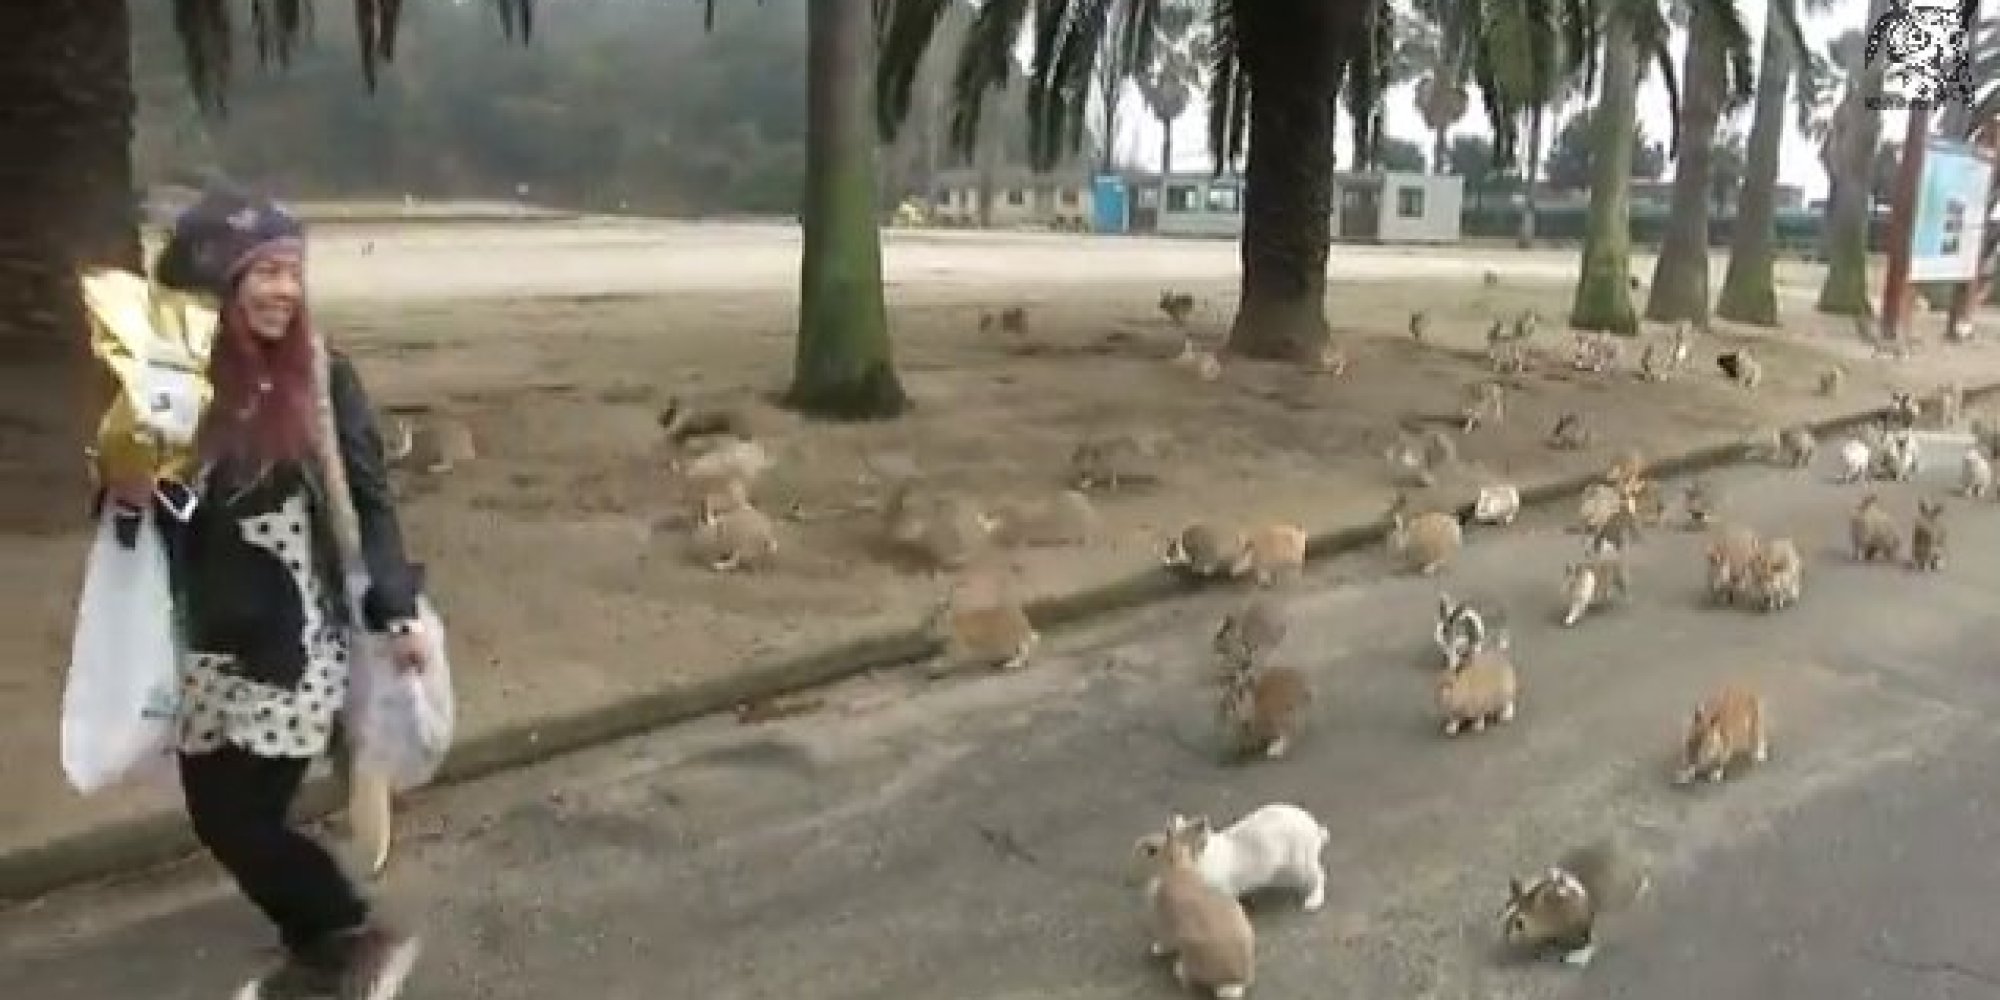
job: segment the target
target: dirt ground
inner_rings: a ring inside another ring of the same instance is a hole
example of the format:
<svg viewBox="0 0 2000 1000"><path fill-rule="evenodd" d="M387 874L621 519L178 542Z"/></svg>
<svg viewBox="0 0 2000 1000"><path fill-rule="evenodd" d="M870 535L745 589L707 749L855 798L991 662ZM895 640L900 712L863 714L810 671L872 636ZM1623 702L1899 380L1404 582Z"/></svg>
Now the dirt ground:
<svg viewBox="0 0 2000 1000"><path fill-rule="evenodd" d="M920 620L944 582L883 557L879 544L880 470L913 461L929 481L979 499L1044 497L1063 487L1070 450L1088 435L1146 430L1164 441L1159 485L1097 497L1101 528L1086 546L1007 551L1003 560L1016 592L1026 599L1120 576L1152 560L1164 535L1195 515L1294 520L1313 530L1382 514L1394 493L1381 455L1400 422L1456 414L1464 386L1488 375L1479 349L1488 320L1534 306L1548 319L1540 341L1564 357L1515 380L1504 425L1463 437L1464 468L1435 491L1438 502L1467 500L1481 482L1522 482L1603 465L1627 445L1657 454L1787 421L1884 402L1888 386L1927 390L1953 376L1970 384L2000 377L2000 352L1984 345L1934 346L1905 362L1871 361L1846 329L1810 313L1817 269L1786 265L1787 309L1799 328L1756 344L1768 378L1754 393L1723 381L1712 358L1747 333L1726 328L1698 346L1690 369L1666 384L1635 379L1636 347L1614 375L1581 375L1566 365L1570 253L1338 250L1329 310L1352 364L1340 378L1267 364L1228 363L1220 381L1206 384L1168 363L1181 335L1153 305L1163 285L1188 290L1203 300L1188 328L1199 340L1219 345L1233 308L1234 246L1068 237L897 234L889 247L889 282L900 368L919 409L902 422L810 426L765 402L790 370L796 236L781 229L547 225L529 253L501 256L461 258L462 285L440 279L435 261L471 253L465 228L328 230L315 253L318 320L352 351L379 404L449 412L472 426L481 456L446 475L404 475L406 530L448 623L464 726L477 729L529 713L557 713ZM147 793L80 801L64 786L55 755L56 716L82 549L75 541L9 545L6 604L25 611L25 625L0 637L0 711L36 723L0 730L0 754L16 762L0 802L0 850L161 804ZM764 572L721 576L687 556L683 503L664 461L657 415L672 395L745 407L778 464L757 486L758 504L782 517L779 564ZM1564 411L1586 414L1598 440L1584 452L1551 452L1542 439ZM1016 304L1030 310L1026 333L981 332L980 313ZM705 265L718 279L659 282L658 254ZM1839 399L1818 398L1813 386L1834 353L1852 373ZM1423 345L1404 332L1412 308L1429 310L1432 330ZM723 246L688 247L689 231Z"/></svg>

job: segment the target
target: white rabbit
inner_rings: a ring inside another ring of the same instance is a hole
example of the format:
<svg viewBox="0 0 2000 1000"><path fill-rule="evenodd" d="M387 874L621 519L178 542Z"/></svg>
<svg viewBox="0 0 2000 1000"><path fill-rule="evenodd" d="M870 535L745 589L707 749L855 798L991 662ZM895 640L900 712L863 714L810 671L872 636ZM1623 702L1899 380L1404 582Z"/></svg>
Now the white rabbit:
<svg viewBox="0 0 2000 1000"><path fill-rule="evenodd" d="M1842 467L1840 481L1844 483L1853 483L1862 481L1868 474L1872 453L1868 444L1857 438L1850 438L1842 444L1840 451Z"/></svg>
<svg viewBox="0 0 2000 1000"><path fill-rule="evenodd" d="M1320 857L1329 835L1327 829L1303 808L1285 803L1274 803L1260 807L1221 831L1209 830L1206 818L1196 818L1190 827L1195 839L1197 868L1207 883L1235 899L1265 888L1290 888L1303 892L1302 910L1316 913L1324 904L1325 876ZM1150 865L1164 847L1164 835L1156 833L1140 838L1135 848L1139 858Z"/></svg>

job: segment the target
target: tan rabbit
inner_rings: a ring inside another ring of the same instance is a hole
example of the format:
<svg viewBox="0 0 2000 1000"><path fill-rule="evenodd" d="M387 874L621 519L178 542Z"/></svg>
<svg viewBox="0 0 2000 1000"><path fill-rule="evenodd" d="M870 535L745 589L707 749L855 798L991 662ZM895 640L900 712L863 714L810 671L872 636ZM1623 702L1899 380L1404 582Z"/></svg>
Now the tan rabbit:
<svg viewBox="0 0 2000 1000"><path fill-rule="evenodd" d="M979 606L960 607L948 596L937 604L925 625L925 631L932 634L944 632L945 654L934 675L965 668L1011 671L1025 666L1038 648L1041 637L1019 602L1003 599Z"/></svg>
<svg viewBox="0 0 2000 1000"><path fill-rule="evenodd" d="M1758 556L1752 561L1750 588L1758 605L1765 610L1780 610L1796 603L1802 592L1803 561L1795 543L1787 538L1777 538L1762 544Z"/></svg>
<svg viewBox="0 0 2000 1000"><path fill-rule="evenodd" d="M385 457L390 464L432 474L448 472L459 465L473 461L477 456L471 426L456 418L442 415L427 414L419 418L393 416L391 438L385 447Z"/></svg>
<svg viewBox="0 0 2000 1000"><path fill-rule="evenodd" d="M1705 479L1697 478L1683 489L1683 509L1685 516L1685 526L1690 530L1700 530L1708 526L1716 512L1717 496L1714 487Z"/></svg>
<svg viewBox="0 0 2000 1000"><path fill-rule="evenodd" d="M1455 736L1468 727L1475 732L1484 730L1489 723L1510 723L1515 716L1518 697L1518 678L1511 658L1505 650L1489 647L1470 654L1457 669L1446 672L1439 679L1436 694L1436 704L1443 721L1443 731L1446 736Z"/></svg>
<svg viewBox="0 0 2000 1000"><path fill-rule="evenodd" d="M1712 782L1722 781L1729 764L1746 755L1756 764L1768 760L1769 750L1765 705L1760 695L1745 683L1726 683L1694 710L1682 748L1680 768L1675 777L1676 784L1686 785L1702 775Z"/></svg>
<svg viewBox="0 0 2000 1000"><path fill-rule="evenodd" d="M1167 541L1161 556L1163 565L1196 578L1207 578L1234 575L1242 571L1247 558L1248 542L1243 533L1235 527L1204 521L1195 521Z"/></svg>
<svg viewBox="0 0 2000 1000"><path fill-rule="evenodd" d="M1140 485L1157 482L1159 478L1155 470L1159 455L1159 444L1152 436L1128 433L1091 437L1079 443L1070 456L1070 485L1080 490L1089 490L1101 487L1114 491L1126 484Z"/></svg>
<svg viewBox="0 0 2000 1000"><path fill-rule="evenodd" d="M1305 531L1297 525L1288 523L1274 523L1257 528L1250 533L1238 573L1248 572L1259 587L1269 587L1281 582L1296 582L1303 573L1309 539Z"/></svg>
<svg viewBox="0 0 2000 1000"><path fill-rule="evenodd" d="M1509 878L1509 900L1502 912L1502 938L1509 947L1524 951L1561 950L1564 963L1580 967L1590 964L1596 949L1595 927L1599 918L1632 905L1649 891L1651 880L1645 860L1616 837L1609 837L1566 851L1557 864L1530 879Z"/></svg>
<svg viewBox="0 0 2000 1000"><path fill-rule="evenodd" d="M1212 885L1197 868L1198 848L1210 835L1205 823L1175 815L1170 818L1157 858L1156 874L1148 889L1153 938L1149 951L1155 957L1173 957L1173 975L1183 989L1198 988L1210 993L1218 1000L1241 1000L1255 980L1255 932L1239 901Z"/></svg>
<svg viewBox="0 0 2000 1000"><path fill-rule="evenodd" d="M1816 441L1810 430L1803 426L1795 426L1782 432L1780 437L1779 458L1782 463L1793 468L1805 468L1811 465L1816 453Z"/></svg>
<svg viewBox="0 0 2000 1000"><path fill-rule="evenodd" d="M1574 626L1588 610L1602 604L1613 597L1624 600L1628 595L1628 573L1623 553L1615 549L1603 554L1565 566L1564 593L1566 608L1562 622L1565 627Z"/></svg>
<svg viewBox="0 0 2000 1000"><path fill-rule="evenodd" d="M1212 640L1212 649L1232 673L1258 668L1269 653L1282 643L1289 630L1289 615L1284 604L1256 595L1224 617Z"/></svg>
<svg viewBox="0 0 2000 1000"><path fill-rule="evenodd" d="M1433 575L1449 563L1463 545L1462 527L1454 515L1434 511L1406 517L1407 497L1399 497L1389 514L1391 522L1387 543L1391 555L1400 559L1408 566L1425 575Z"/></svg>
<svg viewBox="0 0 2000 1000"><path fill-rule="evenodd" d="M1917 516L1912 529L1911 552L1913 567L1921 571L1935 571L1940 570L1945 553L1947 530L1942 518L1943 504L1925 499L1919 499Z"/></svg>
<svg viewBox="0 0 2000 1000"><path fill-rule="evenodd" d="M995 542L1004 546L1056 546L1084 544L1097 532L1100 520L1094 505L1086 494L1077 490L1067 490L1046 499L1026 504L1008 502L997 505L990 516L981 515L982 525Z"/></svg>
<svg viewBox="0 0 2000 1000"><path fill-rule="evenodd" d="M1497 382L1483 382L1467 387L1461 411L1461 431L1469 433L1481 426L1497 426L1505 422L1505 389Z"/></svg>
<svg viewBox="0 0 2000 1000"><path fill-rule="evenodd" d="M1302 715L1313 699L1311 688L1303 674L1289 667L1267 667L1259 669L1240 670L1232 676L1221 700L1219 713L1235 752L1277 759L1287 754L1298 732Z"/></svg>
<svg viewBox="0 0 2000 1000"><path fill-rule="evenodd" d="M934 569L956 569L964 567L983 550L989 540L986 516L969 501L953 494L935 494L910 482L897 486L885 511L888 537L897 546L921 556Z"/></svg>
<svg viewBox="0 0 2000 1000"><path fill-rule="evenodd" d="M1994 475L1991 461L1977 445L1966 449L1961 459L1961 495L1974 499L1981 499L1993 491Z"/></svg>
<svg viewBox="0 0 2000 1000"><path fill-rule="evenodd" d="M1734 604L1750 584L1753 563L1761 549L1760 541L1753 531L1740 525L1722 526L1714 532L1705 552L1708 569L1708 591L1711 600L1717 603Z"/></svg>
<svg viewBox="0 0 2000 1000"><path fill-rule="evenodd" d="M1883 509L1877 494L1869 493L1858 504L1850 519L1850 536L1854 559L1858 561L1871 561L1878 557L1894 562L1901 557L1901 535L1893 517Z"/></svg>
<svg viewBox="0 0 2000 1000"><path fill-rule="evenodd" d="M743 568L760 568L769 566L779 550L775 526L769 517L749 503L740 491L723 495L718 501L726 506L709 509L706 520L694 527L693 542L698 556L717 572L728 572Z"/></svg>
<svg viewBox="0 0 2000 1000"><path fill-rule="evenodd" d="M1172 360L1176 366L1192 372L1202 381L1215 381L1222 374L1222 364L1214 352L1199 348L1192 336L1184 339L1183 350Z"/></svg>

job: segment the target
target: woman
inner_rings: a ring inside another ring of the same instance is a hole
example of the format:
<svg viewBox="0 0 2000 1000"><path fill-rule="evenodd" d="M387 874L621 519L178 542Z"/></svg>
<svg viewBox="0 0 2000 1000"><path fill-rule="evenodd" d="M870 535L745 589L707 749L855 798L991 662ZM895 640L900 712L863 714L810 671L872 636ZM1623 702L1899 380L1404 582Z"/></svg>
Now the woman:
<svg viewBox="0 0 2000 1000"><path fill-rule="evenodd" d="M186 807L198 838L280 933L287 958L238 992L238 1000L393 1000L417 955L418 940L384 926L329 851L288 824L288 813L312 760L325 752L347 689L352 618L318 450L322 445L314 387L314 339L303 297L303 227L276 204L215 190L181 215L157 265L161 284L216 295L221 320L208 369L215 393L196 439L202 470L196 504L184 520L161 514L186 649L178 750ZM362 628L387 633L399 669L423 669L425 653L416 608L421 573L407 561L387 486L381 444L369 404L354 368L338 354L329 357L328 379L338 441L371 587L362 603ZM107 483L110 500L133 510L154 503L154 482Z"/></svg>

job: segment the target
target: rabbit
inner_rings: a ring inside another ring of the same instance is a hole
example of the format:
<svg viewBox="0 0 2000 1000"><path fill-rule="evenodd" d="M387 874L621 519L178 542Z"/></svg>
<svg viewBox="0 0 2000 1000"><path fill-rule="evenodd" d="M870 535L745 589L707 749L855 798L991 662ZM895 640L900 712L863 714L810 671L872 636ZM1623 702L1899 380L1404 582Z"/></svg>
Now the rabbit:
<svg viewBox="0 0 2000 1000"><path fill-rule="evenodd" d="M1871 561L1879 556L1893 562L1901 556L1901 535L1893 518L1882 508L1878 495L1869 492L1856 507L1850 519L1850 535L1854 560L1863 562Z"/></svg>
<svg viewBox="0 0 2000 1000"><path fill-rule="evenodd" d="M1878 455L1880 476L1900 482L1914 481L1920 470L1920 450L1912 430L1892 430L1887 437L1884 448Z"/></svg>
<svg viewBox="0 0 2000 1000"><path fill-rule="evenodd" d="M1472 517L1477 523L1503 526L1510 525L1516 520L1522 508L1522 502L1519 489L1512 485L1498 484L1481 487L1475 497Z"/></svg>
<svg viewBox="0 0 2000 1000"><path fill-rule="evenodd" d="M1739 525L1720 527L1714 533L1705 552L1708 569L1708 592L1712 603L1733 604L1743 595L1751 579L1752 566L1761 549L1760 541L1754 531Z"/></svg>
<svg viewBox="0 0 2000 1000"><path fill-rule="evenodd" d="M1219 378L1222 372L1222 364L1214 352L1199 348L1192 337L1186 337L1181 353L1173 359L1173 363L1178 367L1191 371L1202 381L1212 382Z"/></svg>
<svg viewBox="0 0 2000 1000"><path fill-rule="evenodd" d="M1728 378L1745 389L1753 390L1757 388L1763 376L1763 366L1746 348L1717 356L1717 363Z"/></svg>
<svg viewBox="0 0 2000 1000"><path fill-rule="evenodd" d="M392 436L384 450L384 458L393 466L410 468L429 474L438 474L450 471L459 465L473 461L477 456L472 430L468 424L454 417L428 414L419 419L397 416L391 417Z"/></svg>
<svg viewBox="0 0 2000 1000"><path fill-rule="evenodd" d="M1992 492L1994 475L1991 461L1976 444L1964 452L1961 463L1961 495L1974 499L1980 499Z"/></svg>
<svg viewBox="0 0 2000 1000"><path fill-rule="evenodd" d="M1267 655L1282 643L1289 630L1289 614L1284 604L1255 595L1234 611L1226 615L1214 635L1211 645L1213 651L1232 672L1256 669Z"/></svg>
<svg viewBox="0 0 2000 1000"><path fill-rule="evenodd" d="M1453 515L1435 512L1425 513L1406 519L1407 497L1400 497L1390 513L1391 527L1387 537L1389 552L1423 575L1434 575L1447 564L1463 545L1462 527Z"/></svg>
<svg viewBox="0 0 2000 1000"><path fill-rule="evenodd" d="M1436 691L1436 703L1443 720L1443 731L1446 736L1455 736L1468 727L1475 732L1484 730L1489 722L1510 723L1515 716L1518 697L1518 678L1510 656L1501 648L1488 648L1472 654L1457 668L1440 677Z"/></svg>
<svg viewBox="0 0 2000 1000"><path fill-rule="evenodd" d="M1579 450L1589 446L1592 438L1590 429L1581 415L1572 411L1563 413L1558 419L1550 433L1547 441L1548 447L1557 450Z"/></svg>
<svg viewBox="0 0 2000 1000"><path fill-rule="evenodd" d="M1441 652L1445 669L1456 669L1467 656L1484 648L1491 628L1503 625L1496 617L1492 627L1488 622L1489 617L1471 603L1454 601L1450 595L1440 591L1437 617L1433 633L1434 643Z"/></svg>
<svg viewBox="0 0 2000 1000"><path fill-rule="evenodd" d="M1604 482L1615 487L1622 487L1645 476L1647 468L1644 456L1638 449L1626 449L1607 469L1604 476Z"/></svg>
<svg viewBox="0 0 2000 1000"><path fill-rule="evenodd" d="M767 567L776 556L779 546L774 525L769 517L749 503L738 485L735 489L720 496L716 501L725 506L706 510L706 519L694 528L693 543L698 556L718 572L729 572L741 568Z"/></svg>
<svg viewBox="0 0 2000 1000"><path fill-rule="evenodd" d="M933 675L937 675L963 668L985 668L1005 672L1016 670L1026 665L1038 648L1041 637L1019 602L1001 600L989 605L961 608L948 596L936 605L923 629L928 634L945 633L945 657Z"/></svg>
<svg viewBox="0 0 2000 1000"><path fill-rule="evenodd" d="M1430 317L1427 310L1418 310L1411 313L1409 318L1408 329L1411 338L1418 343L1424 343L1430 329Z"/></svg>
<svg viewBox="0 0 2000 1000"><path fill-rule="evenodd" d="M1817 444L1810 430L1802 425L1785 430L1780 437L1779 459L1784 464L1794 468L1805 468L1810 466L1816 453Z"/></svg>
<svg viewBox="0 0 2000 1000"><path fill-rule="evenodd" d="M1669 362L1667 349L1656 343L1648 343L1642 351L1639 364L1641 379L1651 382L1663 382L1669 378L1673 370Z"/></svg>
<svg viewBox="0 0 2000 1000"><path fill-rule="evenodd" d="M1502 911L1502 939L1509 947L1523 951L1561 950L1564 963L1581 968L1590 964L1596 950L1595 932L1598 918L1633 905L1652 888L1645 860L1616 837L1608 837L1565 851L1558 863L1530 879L1509 878L1508 902Z"/></svg>
<svg viewBox="0 0 2000 1000"><path fill-rule="evenodd" d="M1621 552L1613 551L1589 559L1568 564L1565 568L1564 589L1566 608L1562 621L1565 627L1573 627L1587 610L1604 602L1614 595L1621 599L1627 597L1627 568Z"/></svg>
<svg viewBox="0 0 2000 1000"><path fill-rule="evenodd" d="M1230 680L1219 706L1219 714L1237 753L1276 759L1286 755L1295 739L1303 712L1313 699L1309 683L1299 671L1285 666L1236 671Z"/></svg>
<svg viewBox="0 0 2000 1000"><path fill-rule="evenodd" d="M1488 352L1489 367L1494 374L1509 375L1519 374L1526 371L1529 365L1529 355L1523 344L1514 340L1504 340L1496 343L1489 343Z"/></svg>
<svg viewBox="0 0 2000 1000"><path fill-rule="evenodd" d="M1715 514L1717 499L1714 488L1706 479L1696 478L1683 490L1683 509L1686 517L1685 526L1690 530L1700 530L1708 526Z"/></svg>
<svg viewBox="0 0 2000 1000"><path fill-rule="evenodd" d="M1921 571L1933 572L1941 569L1946 547L1947 530L1942 520L1943 504L1919 498L1917 516L1912 528L1911 555L1913 567Z"/></svg>
<svg viewBox="0 0 2000 1000"><path fill-rule="evenodd" d="M1197 521L1189 524L1168 540L1161 554L1163 565L1191 577L1199 579L1238 575L1246 568L1249 557L1248 540L1241 531L1233 527L1205 521Z"/></svg>
<svg viewBox="0 0 2000 1000"><path fill-rule="evenodd" d="M1004 332L1017 335L1024 334L1028 331L1029 323L1028 311L1023 307L1013 306L1004 309L997 314L983 312L980 323L980 333L987 333L997 328Z"/></svg>
<svg viewBox="0 0 2000 1000"><path fill-rule="evenodd" d="M1746 755L1755 763L1763 763L1770 757L1765 705L1760 695L1745 683L1732 682L1724 684L1694 710L1682 745L1680 766L1675 776L1675 784L1686 785L1703 775L1711 782L1721 782L1730 763Z"/></svg>
<svg viewBox="0 0 2000 1000"><path fill-rule="evenodd" d="M1832 397L1838 395L1842 388L1846 374L1844 368L1837 365L1821 371L1818 380L1818 393L1824 397Z"/></svg>
<svg viewBox="0 0 2000 1000"><path fill-rule="evenodd" d="M747 440L753 437L749 421L741 411L726 408L708 409L689 407L679 396L669 397L666 409L660 414L657 421L671 444L678 447L695 442L732 439Z"/></svg>
<svg viewBox="0 0 2000 1000"><path fill-rule="evenodd" d="M1390 467L1392 480L1399 485L1431 486L1435 484L1437 474L1456 464L1458 458L1456 446L1448 436L1432 428L1420 438L1413 439L1405 435L1387 450L1385 457Z"/></svg>
<svg viewBox="0 0 2000 1000"><path fill-rule="evenodd" d="M1070 486L1086 491L1101 487L1115 492L1125 484L1142 485L1159 482L1155 467L1160 451L1159 442L1149 435L1128 433L1090 437L1079 443L1070 455Z"/></svg>
<svg viewBox="0 0 2000 1000"><path fill-rule="evenodd" d="M1932 425L1938 429L1949 429L1956 426L1960 421L1963 413L1964 393L1963 387L1958 382L1950 382L1938 388L1925 409L1932 415Z"/></svg>
<svg viewBox="0 0 2000 1000"><path fill-rule="evenodd" d="M1194 296L1187 293L1179 293L1169 290L1162 290L1157 306L1175 326L1184 326L1193 313L1196 305Z"/></svg>
<svg viewBox="0 0 2000 1000"><path fill-rule="evenodd" d="M992 521L963 497L947 494L934 494L911 483L898 485L887 506L886 515L888 538L898 546L919 553L933 568L954 569L965 567L989 542L988 526Z"/></svg>
<svg viewBox="0 0 2000 1000"><path fill-rule="evenodd" d="M1884 419L1887 429L1899 431L1914 429L1921 420L1922 408L1912 393L1904 391L1894 391L1891 395L1888 411Z"/></svg>
<svg viewBox="0 0 2000 1000"><path fill-rule="evenodd" d="M1684 368L1692 357L1692 350L1695 334L1692 324L1683 321L1676 326L1669 345L1669 364L1676 370Z"/></svg>
<svg viewBox="0 0 2000 1000"><path fill-rule="evenodd" d="M1326 880L1321 858L1329 834L1325 826L1300 806L1276 802L1258 808L1221 831L1211 831L1206 816L1193 819L1196 835L1191 846L1198 870L1208 884L1234 899L1269 889L1292 889L1302 894L1301 907L1304 912L1318 912L1324 905ZM1157 833L1140 838L1134 851L1147 865L1156 865L1166 839Z"/></svg>
<svg viewBox="0 0 2000 1000"><path fill-rule="evenodd" d="M1505 421L1505 390L1500 384L1493 382L1483 382L1466 387L1461 410L1461 430L1467 434L1482 426L1497 426Z"/></svg>
<svg viewBox="0 0 2000 1000"><path fill-rule="evenodd" d="M1628 551L1642 536L1636 494L1628 494L1621 497L1619 507L1590 534L1586 550L1593 553L1612 551Z"/></svg>
<svg viewBox="0 0 2000 1000"><path fill-rule="evenodd" d="M1603 483L1593 483L1584 489L1579 500L1578 522L1581 530L1594 534L1602 529L1611 519L1625 507L1624 500L1616 487Z"/></svg>
<svg viewBox="0 0 2000 1000"><path fill-rule="evenodd" d="M1843 484L1851 484L1860 482L1867 477L1873 463L1873 452L1869 444L1857 437L1851 437L1842 444L1840 453L1841 469L1838 481Z"/></svg>
<svg viewBox="0 0 2000 1000"><path fill-rule="evenodd" d="M1031 504L1005 503L996 506L990 515L981 515L980 520L985 531L1000 545L1036 547L1078 545L1086 543L1097 530L1100 520L1094 505L1085 493L1071 488Z"/></svg>
<svg viewBox="0 0 2000 1000"><path fill-rule="evenodd" d="M1206 839L1205 826L1176 814L1169 821L1156 856L1156 874L1147 891L1154 935L1149 952L1156 957L1174 957L1174 977L1183 988L1198 987L1210 992L1217 1000L1240 1000L1254 981L1255 941L1253 928L1239 901L1208 883L1198 866L1198 841Z"/></svg>
<svg viewBox="0 0 2000 1000"><path fill-rule="evenodd" d="M1259 587L1271 587L1280 582L1296 582L1303 573L1309 540L1306 531L1294 524L1273 522L1249 533L1238 573L1248 572Z"/></svg>
<svg viewBox="0 0 2000 1000"><path fill-rule="evenodd" d="M1974 441L1974 446L1981 451L1984 456L1990 459L2000 459L2000 420L1989 414L1983 414L1972 417L1969 428Z"/></svg>
<svg viewBox="0 0 2000 1000"><path fill-rule="evenodd" d="M1336 376L1343 375L1349 366L1349 357L1347 351L1338 344L1329 342L1321 348L1315 359L1313 368L1320 373Z"/></svg>
<svg viewBox="0 0 2000 1000"><path fill-rule="evenodd" d="M1767 611L1780 610L1795 604L1802 592L1802 558L1795 543L1787 538L1776 538L1762 544L1758 554L1751 563L1749 588L1759 606Z"/></svg>
<svg viewBox="0 0 2000 1000"><path fill-rule="evenodd" d="M708 445L706 450L681 463L680 468L681 476L691 484L717 484L730 480L741 480L747 485L753 485L760 476L775 465L764 446L753 440L743 439L729 439Z"/></svg>

